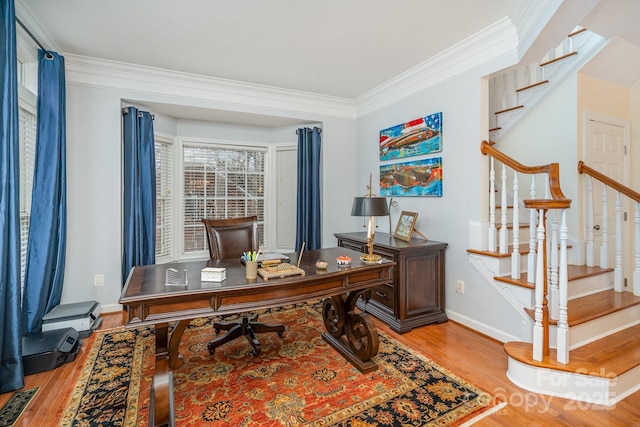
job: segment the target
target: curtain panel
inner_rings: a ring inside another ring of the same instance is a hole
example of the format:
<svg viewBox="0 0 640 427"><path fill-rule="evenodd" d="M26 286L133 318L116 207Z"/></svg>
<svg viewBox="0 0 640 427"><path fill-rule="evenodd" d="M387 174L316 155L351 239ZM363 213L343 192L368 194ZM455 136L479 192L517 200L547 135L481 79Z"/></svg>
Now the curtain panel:
<svg viewBox="0 0 640 427"><path fill-rule="evenodd" d="M149 112L141 111L132 106L123 109L123 244L122 267L122 284L124 284L132 267L138 265L155 264L155 232L156 198L155 144L153 125L153 118Z"/></svg>
<svg viewBox="0 0 640 427"><path fill-rule="evenodd" d="M67 219L66 192L66 94L64 58L56 53L38 51L38 88L36 149L27 253L22 311L23 323L25 334L41 331L42 317L60 303L63 284L65 263Z"/></svg>
<svg viewBox="0 0 640 427"><path fill-rule="evenodd" d="M296 250L300 250L303 242L305 243L305 248L310 250L320 249L322 245L321 222L321 200L320 177L321 155L321 129L314 127L313 129L307 128L301 128L297 130L298 137L297 204L296 227Z"/></svg>
<svg viewBox="0 0 640 427"><path fill-rule="evenodd" d="M0 115L2 122L2 128L0 146L0 394L24 387L24 381L22 360L21 321L20 310L21 300L20 277L20 224L19 201L19 136L18 113L16 42L15 19L15 9L13 0L0 0L0 65L2 92L0 99Z"/></svg>

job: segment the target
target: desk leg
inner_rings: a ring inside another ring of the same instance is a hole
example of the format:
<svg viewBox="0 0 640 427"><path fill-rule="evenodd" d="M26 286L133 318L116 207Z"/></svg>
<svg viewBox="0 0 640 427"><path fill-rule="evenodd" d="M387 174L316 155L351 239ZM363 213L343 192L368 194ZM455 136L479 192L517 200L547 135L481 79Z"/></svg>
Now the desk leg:
<svg viewBox="0 0 640 427"><path fill-rule="evenodd" d="M168 323L163 323L155 325L156 341L156 349L155 370L152 384L150 404L149 426L175 426L173 394L173 388L172 373L169 369L168 356L169 358L168 337Z"/></svg>
<svg viewBox="0 0 640 427"><path fill-rule="evenodd" d="M189 320L183 320L178 322L178 323L173 330L169 342L168 353L169 367L173 370L177 369L182 366L184 362L179 354L179 345L184 332L191 321Z"/></svg>
<svg viewBox="0 0 640 427"><path fill-rule="evenodd" d="M375 324L366 313L358 313L354 311L356 302L363 290L349 293L345 296L336 296L326 299L323 303L323 319L327 332L323 334L323 339L327 342L363 373L371 372L377 369L377 365L370 359L378 353L379 345L379 339Z"/></svg>

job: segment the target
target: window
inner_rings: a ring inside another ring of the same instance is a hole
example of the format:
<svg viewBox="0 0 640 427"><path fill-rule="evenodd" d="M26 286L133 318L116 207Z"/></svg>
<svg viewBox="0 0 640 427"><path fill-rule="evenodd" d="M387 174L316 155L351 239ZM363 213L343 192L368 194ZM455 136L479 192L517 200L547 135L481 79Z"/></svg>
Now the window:
<svg viewBox="0 0 640 427"><path fill-rule="evenodd" d="M155 251L156 261L170 260L174 257L173 218L174 207L173 192L174 179L173 170L173 141L168 138L156 135L155 140L156 184L156 244Z"/></svg>
<svg viewBox="0 0 640 427"><path fill-rule="evenodd" d="M27 248L30 217L31 201L35 156L36 134L36 115L20 105L19 110L19 142L20 182L19 186L20 200L20 232L21 254L21 283L24 283L24 278Z"/></svg>
<svg viewBox="0 0 640 427"><path fill-rule="evenodd" d="M225 218L254 215L258 216L260 242L261 246L266 241L265 188L267 148L257 146L229 146L217 144L198 144L185 142L182 147L183 215L182 236L183 254L188 255L207 250L206 238L201 218Z"/></svg>

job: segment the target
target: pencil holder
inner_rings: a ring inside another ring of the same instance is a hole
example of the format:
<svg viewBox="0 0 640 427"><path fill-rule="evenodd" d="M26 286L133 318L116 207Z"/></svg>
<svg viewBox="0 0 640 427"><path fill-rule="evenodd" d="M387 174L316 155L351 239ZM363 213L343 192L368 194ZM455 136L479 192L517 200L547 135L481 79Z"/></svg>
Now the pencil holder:
<svg viewBox="0 0 640 427"><path fill-rule="evenodd" d="M257 279L257 275L258 263L257 261L247 261L246 264L246 279Z"/></svg>

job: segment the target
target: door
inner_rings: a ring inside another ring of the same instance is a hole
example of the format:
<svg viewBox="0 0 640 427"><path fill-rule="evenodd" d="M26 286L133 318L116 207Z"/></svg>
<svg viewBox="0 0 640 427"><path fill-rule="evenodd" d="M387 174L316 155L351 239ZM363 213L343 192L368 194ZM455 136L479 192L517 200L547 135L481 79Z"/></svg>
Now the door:
<svg viewBox="0 0 640 427"><path fill-rule="evenodd" d="M586 118L584 163L625 186L629 185L627 146L628 142L628 124L620 119L597 117L588 114ZM616 246L616 205L618 201L618 192L611 188L606 188L606 223L608 254L608 267L615 268ZM603 221L603 193L604 185L596 180L592 180L593 184L594 236L594 251L597 265L602 265L600 258L600 248L602 244L605 225ZM620 195L620 204L622 220L621 226L623 279L631 277L631 267L629 263L630 258L629 239L630 226L628 210L629 203L626 196ZM625 290L631 290L630 284Z"/></svg>

